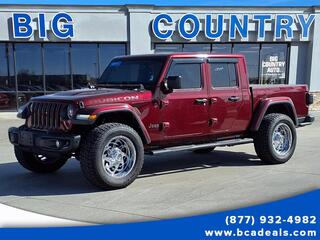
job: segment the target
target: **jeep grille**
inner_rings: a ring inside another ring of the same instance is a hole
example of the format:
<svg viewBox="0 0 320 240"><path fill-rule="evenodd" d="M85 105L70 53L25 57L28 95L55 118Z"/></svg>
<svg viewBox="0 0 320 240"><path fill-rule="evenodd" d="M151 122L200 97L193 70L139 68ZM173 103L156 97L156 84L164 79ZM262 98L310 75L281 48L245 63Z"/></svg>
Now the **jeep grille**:
<svg viewBox="0 0 320 240"><path fill-rule="evenodd" d="M28 127L36 129L50 130L55 131L66 131L70 129L71 127L71 122L63 119L62 117L65 113L66 112L67 104L65 103L60 103L40 102L32 102L31 112L27 122Z"/></svg>

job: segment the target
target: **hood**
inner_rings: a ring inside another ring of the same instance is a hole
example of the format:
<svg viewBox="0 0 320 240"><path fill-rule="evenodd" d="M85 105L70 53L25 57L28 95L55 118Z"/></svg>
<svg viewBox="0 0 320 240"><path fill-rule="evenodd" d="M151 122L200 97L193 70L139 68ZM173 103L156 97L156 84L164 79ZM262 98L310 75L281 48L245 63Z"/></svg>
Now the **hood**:
<svg viewBox="0 0 320 240"><path fill-rule="evenodd" d="M83 89L66 91L60 92L53 94L36 97L32 98L33 101L62 101L75 102L77 103L82 102L86 106L115 103L127 103L140 102L151 101L152 97L151 91L145 90L134 90L122 89L106 88L92 89L86 88L88 89Z"/></svg>

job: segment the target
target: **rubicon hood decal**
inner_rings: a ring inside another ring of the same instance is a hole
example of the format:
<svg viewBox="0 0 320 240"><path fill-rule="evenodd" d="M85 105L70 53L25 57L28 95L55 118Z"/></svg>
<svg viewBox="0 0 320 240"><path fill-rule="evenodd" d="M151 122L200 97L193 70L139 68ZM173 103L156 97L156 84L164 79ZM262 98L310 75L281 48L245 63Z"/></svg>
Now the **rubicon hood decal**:
<svg viewBox="0 0 320 240"><path fill-rule="evenodd" d="M124 96L108 97L104 97L93 99L89 99L87 102L86 100L86 105L95 105L108 103L112 103L125 102L138 101L140 99L139 95L134 95L130 96Z"/></svg>

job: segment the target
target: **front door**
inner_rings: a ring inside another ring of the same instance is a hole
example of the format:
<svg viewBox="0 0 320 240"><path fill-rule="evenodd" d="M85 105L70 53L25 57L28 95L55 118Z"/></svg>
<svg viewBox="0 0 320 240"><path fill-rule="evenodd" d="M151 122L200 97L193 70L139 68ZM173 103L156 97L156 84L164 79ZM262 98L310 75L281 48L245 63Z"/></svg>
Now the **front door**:
<svg viewBox="0 0 320 240"><path fill-rule="evenodd" d="M180 139L192 140L192 138L199 139L199 136L203 136L204 134L208 134L208 96L206 84L204 80L205 72L204 63L205 59L194 58L190 59L174 59L171 64L166 76L167 78L170 76L181 76L181 85L180 89L174 89L173 92L168 94L163 97L162 101L165 106L161 110L161 124L163 127L163 135L165 139L170 140Z"/></svg>

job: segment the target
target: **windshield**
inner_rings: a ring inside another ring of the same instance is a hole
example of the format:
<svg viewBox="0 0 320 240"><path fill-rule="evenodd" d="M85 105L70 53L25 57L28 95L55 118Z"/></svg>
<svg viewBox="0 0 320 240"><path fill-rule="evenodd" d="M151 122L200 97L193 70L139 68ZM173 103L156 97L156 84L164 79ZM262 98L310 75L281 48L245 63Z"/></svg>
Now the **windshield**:
<svg viewBox="0 0 320 240"><path fill-rule="evenodd" d="M164 63L164 59L158 58L149 58L139 59L129 58L123 59L119 58L113 60L108 66L105 70L102 75L98 80L98 84L142 84L145 89L152 90L156 83L159 77L162 68Z"/></svg>

